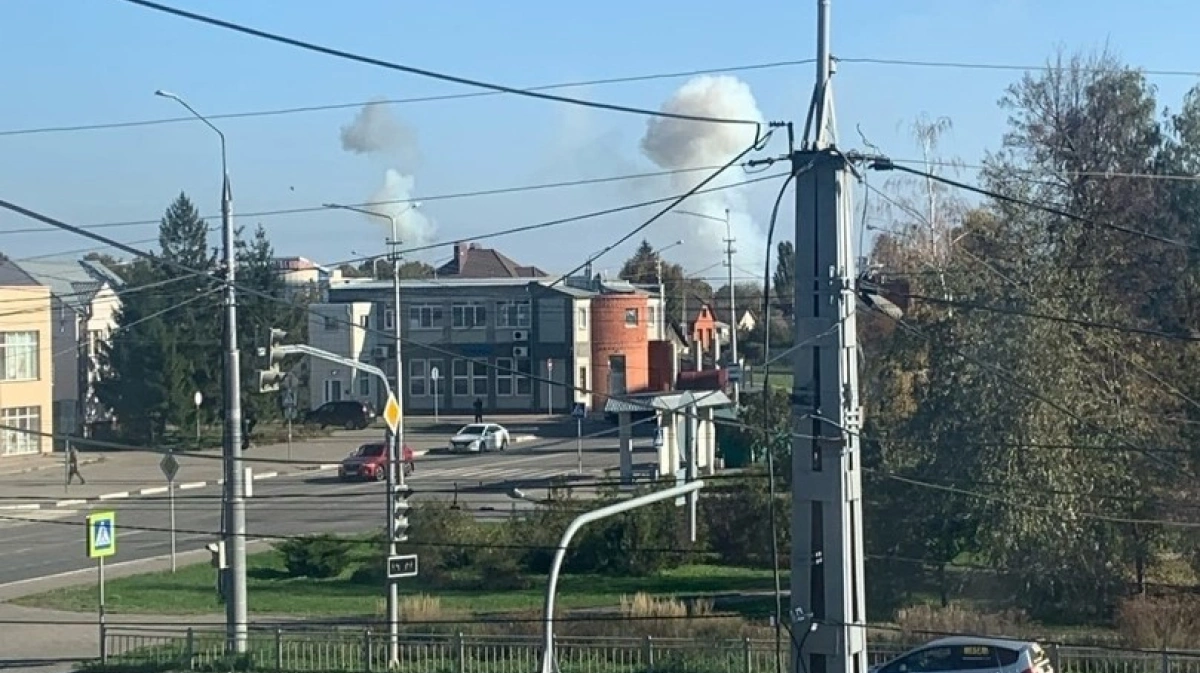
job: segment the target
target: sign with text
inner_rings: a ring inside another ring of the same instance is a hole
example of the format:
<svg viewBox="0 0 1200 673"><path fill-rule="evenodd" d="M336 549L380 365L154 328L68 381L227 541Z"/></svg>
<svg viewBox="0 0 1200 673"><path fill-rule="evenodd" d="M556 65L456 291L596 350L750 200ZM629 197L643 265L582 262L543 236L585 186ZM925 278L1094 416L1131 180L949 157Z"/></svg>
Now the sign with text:
<svg viewBox="0 0 1200 673"><path fill-rule="evenodd" d="M390 556L387 561L387 578L394 579L417 576L418 574L418 556L414 554L410 555L404 555Z"/></svg>

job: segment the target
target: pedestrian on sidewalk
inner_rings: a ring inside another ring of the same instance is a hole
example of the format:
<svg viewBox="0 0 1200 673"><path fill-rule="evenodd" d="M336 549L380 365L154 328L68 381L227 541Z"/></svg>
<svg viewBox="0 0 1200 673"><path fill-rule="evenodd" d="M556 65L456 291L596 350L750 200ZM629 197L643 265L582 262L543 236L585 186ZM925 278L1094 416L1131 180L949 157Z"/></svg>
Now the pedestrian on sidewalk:
<svg viewBox="0 0 1200 673"><path fill-rule="evenodd" d="M474 423L481 423L483 420L483 402L481 398L477 397L473 403L474 413Z"/></svg>
<svg viewBox="0 0 1200 673"><path fill-rule="evenodd" d="M87 484L79 469L79 459L77 449L73 446L69 446L67 451L68 473L68 477L67 484L70 485L75 477L79 478L81 485Z"/></svg>

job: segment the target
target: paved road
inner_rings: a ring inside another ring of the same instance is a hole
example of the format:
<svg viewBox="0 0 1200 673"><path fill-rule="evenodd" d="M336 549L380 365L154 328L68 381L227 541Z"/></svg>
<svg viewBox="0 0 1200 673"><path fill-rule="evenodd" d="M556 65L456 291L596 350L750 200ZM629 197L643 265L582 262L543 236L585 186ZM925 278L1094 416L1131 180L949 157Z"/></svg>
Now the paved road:
<svg viewBox="0 0 1200 673"><path fill-rule="evenodd" d="M168 496L154 495L49 510L0 512L0 588L8 583L92 568L92 564L82 557L82 519L88 511L113 509L117 512L119 556L109 566L170 553ZM506 492L515 486L534 498L543 496L550 479L576 473L577 457L573 439L565 444L548 440L529 442L528 446L512 447L506 452L477 455L427 455L419 459L417 470L410 480L416 501L432 498L451 500L456 496L471 511L486 508L502 511L533 505L512 500ZM378 483L340 482L333 471L316 471L255 483L248 505L247 528L250 536L296 534L314 532L354 532L382 526L385 516L385 485ZM215 538L220 526L220 489L214 485L176 494L176 544L179 551L201 549ZM585 479L603 478L603 470L617 466L618 455L610 439L584 440Z"/></svg>

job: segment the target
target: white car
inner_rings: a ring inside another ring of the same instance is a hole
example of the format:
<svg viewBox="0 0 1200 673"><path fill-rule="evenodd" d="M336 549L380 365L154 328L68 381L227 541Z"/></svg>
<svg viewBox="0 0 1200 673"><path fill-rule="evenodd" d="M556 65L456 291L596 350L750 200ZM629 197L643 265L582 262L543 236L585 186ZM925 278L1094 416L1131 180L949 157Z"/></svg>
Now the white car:
<svg viewBox="0 0 1200 673"><path fill-rule="evenodd" d="M993 638L956 636L935 640L912 650L882 665L871 668L869 673L1054 673L1049 657L1038 643Z"/></svg>
<svg viewBox="0 0 1200 673"><path fill-rule="evenodd" d="M510 437L508 431L500 425L491 423L475 423L464 426L450 440L449 450L454 453L465 452L477 453L497 450L504 451L510 442Z"/></svg>

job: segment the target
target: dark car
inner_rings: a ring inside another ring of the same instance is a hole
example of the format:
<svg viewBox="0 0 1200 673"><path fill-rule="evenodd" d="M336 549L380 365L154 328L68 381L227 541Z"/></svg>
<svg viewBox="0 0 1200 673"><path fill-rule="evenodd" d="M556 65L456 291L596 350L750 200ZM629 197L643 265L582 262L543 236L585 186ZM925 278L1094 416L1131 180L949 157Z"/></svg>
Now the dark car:
<svg viewBox="0 0 1200 673"><path fill-rule="evenodd" d="M340 479L347 480L355 478L369 480L382 481L387 478L387 444L383 442L376 442L362 445L348 455L339 466L338 475ZM401 459L405 478L415 472L414 456L413 451L408 445L404 445Z"/></svg>
<svg viewBox="0 0 1200 673"><path fill-rule="evenodd" d="M368 404L351 400L333 402L328 402L315 409L308 412L305 418L306 423L318 425L323 429L327 427L342 427L349 430L366 428L374 421L375 413Z"/></svg>

